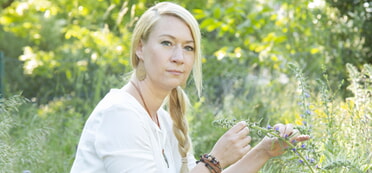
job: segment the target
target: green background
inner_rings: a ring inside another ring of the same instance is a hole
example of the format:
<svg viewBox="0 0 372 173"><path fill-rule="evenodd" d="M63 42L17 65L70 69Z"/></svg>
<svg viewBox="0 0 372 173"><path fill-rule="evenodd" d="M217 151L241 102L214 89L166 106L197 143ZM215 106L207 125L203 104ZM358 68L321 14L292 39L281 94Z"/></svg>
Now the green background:
<svg viewBox="0 0 372 173"><path fill-rule="evenodd" d="M203 38L203 97L198 98L191 79L186 90L192 103L188 118L195 156L209 151L217 139L227 129L219 125L213 125L213 121L221 119L231 121L247 120L263 127L277 123L294 123L312 137L303 153L314 160L311 164L314 169L321 172L371 172L371 122L372 64L372 1L368 0L228 0L211 0L201 1L183 0L175 1L192 12L200 24ZM112 88L119 88L125 83L127 75L131 70L129 56L131 31L138 17L156 1L96 0L92 1L72 0L0 0L0 51L3 55L1 63L0 136L0 172L20 172L25 169L34 172L69 172L84 122L100 99ZM281 157L271 159L261 172L311 172L309 168L299 162L295 154L289 152ZM252 146L258 142L263 134L252 132Z"/></svg>

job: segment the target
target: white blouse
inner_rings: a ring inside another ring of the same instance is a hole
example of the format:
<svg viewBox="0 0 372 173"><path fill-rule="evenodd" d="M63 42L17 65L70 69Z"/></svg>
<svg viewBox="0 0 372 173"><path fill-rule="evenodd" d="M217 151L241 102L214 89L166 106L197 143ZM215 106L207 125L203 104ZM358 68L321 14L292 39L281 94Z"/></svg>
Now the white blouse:
<svg viewBox="0 0 372 173"><path fill-rule="evenodd" d="M180 172L181 164L181 157L178 151L178 142L172 131L172 121L169 114L162 108L157 111L161 129L154 123L146 111L137 100L123 89L112 89L100 102L96 107L88 119L82 133L77 150L76 157L70 173L125 173L176 173ZM195 166L195 159L190 152L188 155L188 164L190 170ZM165 158L163 155L164 149Z"/></svg>

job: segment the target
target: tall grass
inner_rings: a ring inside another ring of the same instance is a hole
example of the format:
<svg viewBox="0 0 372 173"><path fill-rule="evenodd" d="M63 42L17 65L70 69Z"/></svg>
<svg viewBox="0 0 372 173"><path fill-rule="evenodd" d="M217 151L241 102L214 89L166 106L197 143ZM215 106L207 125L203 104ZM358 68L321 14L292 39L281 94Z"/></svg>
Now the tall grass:
<svg viewBox="0 0 372 173"><path fill-rule="evenodd" d="M323 73L323 78L314 83L315 80L307 79L298 66L294 65L290 66L294 74L295 81L285 84L286 86L280 94L274 91L270 91L267 86L260 86L264 89L256 89L257 93L251 97L245 95L229 98L228 106L223 108L218 115L212 116L210 115L212 111L203 107L197 109L201 114L203 111L207 118L203 117L193 121L195 123L192 127L197 127L192 134L197 144L210 144L210 147L203 146L203 150L199 150L196 144L195 147L196 155L209 150L212 145L208 140L215 140L207 138L213 134L213 130L217 128L216 133L222 134L221 128L215 127L211 129L210 121L218 122L235 121L245 120L265 128L266 126L278 123L292 123L304 134L308 134L312 137L309 141L299 144L294 148L289 148L287 152L281 156L273 158L267 163L261 171L266 173L289 172L315 172L368 173L372 171L371 157L372 127L371 117L372 101L372 76L371 65L365 65L360 71L352 65L348 64L346 67L349 73L348 83L350 83L348 87L353 96L345 99L342 98L339 91L344 82L340 81L339 85L334 88L330 85L326 70ZM266 133L252 129L251 134L253 137L253 146ZM254 111L258 104L261 99L261 112L254 115ZM279 85L273 82L268 86ZM251 85L249 87L261 87ZM299 157L300 153L304 158Z"/></svg>
<svg viewBox="0 0 372 173"><path fill-rule="evenodd" d="M20 172L29 168L33 165L40 165L47 160L39 159L46 151L42 149L45 147L45 142L51 130L35 119L30 117L23 117L27 112L31 115L35 114L37 109L33 105L29 104L27 100L20 96L17 95L6 99L1 99L0 110L0 130L1 128L0 137L0 168L1 166L0 172Z"/></svg>
<svg viewBox="0 0 372 173"><path fill-rule="evenodd" d="M338 91L343 83L341 80L339 87L333 89L330 85L325 71L322 79L318 80L318 86L309 86L298 67L293 67L296 74L299 85L299 114L294 122L298 122L298 129L308 129L302 132L308 133L311 137L310 141L304 143L302 152L306 155L307 159L311 162L316 172L334 172L347 173L354 172L359 173L372 172L371 157L372 159L371 151L372 135L371 130L372 124L371 117L372 99L370 94L372 87L371 65L367 65L360 71L349 63L346 67L349 73L349 80L350 84L348 88L354 96L344 99L338 95ZM284 156L272 159L261 172L309 172L309 168L300 160L292 156L297 154L294 152L287 152ZM314 88L311 92L308 88Z"/></svg>
<svg viewBox="0 0 372 173"><path fill-rule="evenodd" d="M309 165L315 172L368 173L372 170L371 160L372 126L371 118L372 108L371 90L372 86L372 70L371 65L366 65L360 70L351 65L346 65L349 72L349 89L353 96L343 100L338 92L339 87L331 88L326 74L316 83L306 77L298 66L291 67L294 73L294 79L290 78L288 83L283 84L274 78L264 85L248 80L238 81L234 88L243 91L239 95L229 94L225 96L221 107L215 107L212 101L204 97L193 104L193 110L188 117L195 156L209 151L220 135L224 133L226 129L212 125L216 120L225 119L232 121L246 120L262 128L278 123L292 123L305 134L310 134L311 140L298 145L279 157L273 158L265 165L261 172L265 173L290 172L310 172ZM9 98L1 98L0 106L0 172L21 172L27 170L33 173L44 172L58 173L63 172L69 172L83 125L88 115L94 107L94 103L73 96L56 99L44 105L36 105L21 96L17 95ZM252 129L251 133L253 146L265 135L265 131ZM298 151L302 153L303 159L297 156ZM238 84L244 83L245 88L241 88ZM304 164L304 158L310 165ZM231 93L235 93L233 87Z"/></svg>
<svg viewBox="0 0 372 173"><path fill-rule="evenodd" d="M41 172L46 173L50 172L52 173L69 172L76 146L84 121L81 114L77 113L75 106L79 107L83 101L74 99L61 99L53 101L46 105L39 107L19 95L7 98L1 100L0 109L0 169L0 173L13 173L27 171L35 173Z"/></svg>

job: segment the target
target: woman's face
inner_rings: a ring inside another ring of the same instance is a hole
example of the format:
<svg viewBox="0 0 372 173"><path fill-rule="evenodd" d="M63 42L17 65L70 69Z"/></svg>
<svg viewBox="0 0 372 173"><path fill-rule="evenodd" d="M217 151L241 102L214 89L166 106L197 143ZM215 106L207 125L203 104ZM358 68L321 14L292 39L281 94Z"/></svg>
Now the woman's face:
<svg viewBox="0 0 372 173"><path fill-rule="evenodd" d="M153 27L146 41L142 41L136 51L137 56L144 61L146 72L146 80L162 88L169 90L186 83L186 81L192 69L195 54L194 49L194 41L189 27L179 18L172 16L162 16L158 22Z"/></svg>

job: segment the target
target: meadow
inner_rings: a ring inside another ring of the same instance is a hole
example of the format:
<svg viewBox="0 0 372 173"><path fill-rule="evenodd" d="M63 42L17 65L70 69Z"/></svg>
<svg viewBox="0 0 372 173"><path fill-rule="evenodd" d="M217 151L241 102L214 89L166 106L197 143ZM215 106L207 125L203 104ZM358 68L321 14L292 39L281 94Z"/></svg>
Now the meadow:
<svg viewBox="0 0 372 173"><path fill-rule="evenodd" d="M180 1L176 2L188 8L199 22L203 38L203 94L198 98L191 79L185 89L191 100L190 110L187 115L195 158L210 150L219 137L233 124L239 121L246 121L251 129L252 147L265 135L276 136L277 132L271 127L277 123L290 123L303 133L311 136L311 140L301 143L291 144L284 155L270 159L260 173L313 173L372 173L372 41L372 19L372 1L315 0L236 0ZM129 44L133 25L144 10L155 2L151 0L139 0L135 2L126 0L96 1L63 0L59 1L37 0L2 0L1 4L0 21L0 173L64 173L70 170L84 123L99 100L112 88L121 88L131 70L129 56ZM283 142L288 142L288 138L279 138Z"/></svg>
<svg viewBox="0 0 372 173"><path fill-rule="evenodd" d="M205 104L206 100L201 99L193 104L193 110L188 117L196 157L204 152L209 151L218 137L232 124L244 120L250 124L251 132L253 139L252 145L265 135L271 135L270 126L277 122L292 123L303 133L311 136L310 140L291 147L284 155L271 159L260 172L348 172L364 173L372 171L371 156L371 144L372 140L371 125L371 90L372 78L365 78L372 75L372 66L366 65L360 70L351 65L346 66L350 74L348 79L351 84L347 87L354 95L343 100L337 95L338 88L334 89L330 88L326 77L315 86L308 84L307 79L297 67L293 67L297 77L278 93L270 89L276 85L281 85L272 80L270 85L258 85L254 83L247 84L246 92L237 98L225 97L227 104L220 108ZM8 98L2 98L0 107L1 119L0 129L1 147L0 160L1 172L21 172L27 170L34 172L68 172L74 158L75 149L85 120L87 116L79 113L79 109L92 106L85 105L84 101L73 97L67 98L61 98L51 101L48 105L38 106L20 95L15 95ZM255 91L253 95L248 93L253 87Z"/></svg>

